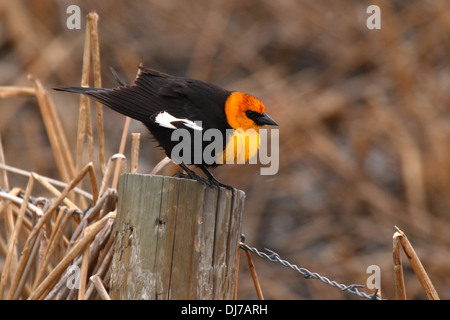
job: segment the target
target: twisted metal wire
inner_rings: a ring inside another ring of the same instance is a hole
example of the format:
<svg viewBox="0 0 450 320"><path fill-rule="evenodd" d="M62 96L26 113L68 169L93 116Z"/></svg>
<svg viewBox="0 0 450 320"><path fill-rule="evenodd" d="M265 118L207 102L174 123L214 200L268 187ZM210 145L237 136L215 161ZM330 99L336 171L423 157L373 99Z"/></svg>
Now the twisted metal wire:
<svg viewBox="0 0 450 320"><path fill-rule="evenodd" d="M357 289L365 287L364 285L356 284L346 285L338 283L320 275L318 273L312 272L304 268L301 268L285 260L281 259L279 255L275 252L266 248L265 249L269 254L259 251L255 248L247 245L241 242L240 247L241 249L249 251L255 254L264 259L274 262L279 263L286 267L288 267L301 274L304 278L309 279L313 278L321 281L324 283L329 285L351 293L363 298L375 300L381 300L378 294L378 289L374 294L370 295L360 291Z"/></svg>

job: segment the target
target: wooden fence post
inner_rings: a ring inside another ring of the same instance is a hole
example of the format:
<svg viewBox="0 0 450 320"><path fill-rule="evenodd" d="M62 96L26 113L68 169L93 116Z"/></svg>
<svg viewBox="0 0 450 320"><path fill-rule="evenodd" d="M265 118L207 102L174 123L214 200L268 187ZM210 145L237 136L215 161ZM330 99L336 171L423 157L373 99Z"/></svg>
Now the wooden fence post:
<svg viewBox="0 0 450 320"><path fill-rule="evenodd" d="M235 195L229 190L208 187L196 181L162 176L126 173L122 175L119 181L116 226L117 231L114 257L112 261L110 294L112 299L232 299L235 285L237 255L239 254L242 215L245 195L244 191L236 190Z"/></svg>

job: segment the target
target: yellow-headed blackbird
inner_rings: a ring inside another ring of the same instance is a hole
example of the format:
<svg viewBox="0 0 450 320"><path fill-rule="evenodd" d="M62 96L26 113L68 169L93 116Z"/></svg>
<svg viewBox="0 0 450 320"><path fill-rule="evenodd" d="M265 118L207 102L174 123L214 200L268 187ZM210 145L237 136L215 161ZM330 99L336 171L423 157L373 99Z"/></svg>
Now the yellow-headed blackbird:
<svg viewBox="0 0 450 320"><path fill-rule="evenodd" d="M199 131L204 132L209 129L215 129L222 134L222 150L213 155L213 161L195 161L195 154L198 150L203 151L209 142L202 140L192 144L191 158L182 157L182 160L176 161L187 173L189 177L209 184L230 187L217 181L207 168L223 163L226 156L225 152L230 141L235 139L236 132L242 132L253 131L258 141L256 150L250 151L248 147L239 152L234 145L234 160L247 160L255 154L259 146L259 136L257 132L263 125L278 125L266 114L264 104L258 99L250 95L235 91L229 91L214 85L198 80L188 78L173 76L145 67L140 67L140 72L132 85L128 84L117 77L116 72L112 71L120 86L112 89L79 87L69 87L53 88L57 90L83 94L124 115L140 121L147 127L169 158L173 159L172 151L179 142L172 135L175 129L183 129L193 136ZM195 164L207 175L208 179L204 179L195 174L186 164Z"/></svg>

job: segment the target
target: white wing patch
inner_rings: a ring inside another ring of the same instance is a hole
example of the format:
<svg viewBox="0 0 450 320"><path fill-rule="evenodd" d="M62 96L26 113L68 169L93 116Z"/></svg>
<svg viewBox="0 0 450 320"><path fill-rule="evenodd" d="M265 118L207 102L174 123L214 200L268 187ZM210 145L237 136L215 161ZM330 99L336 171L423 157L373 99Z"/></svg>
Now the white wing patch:
<svg viewBox="0 0 450 320"><path fill-rule="evenodd" d="M154 121L160 125L160 126L165 127L171 129L176 129L178 128L171 123L174 122L183 122L185 126L191 128L195 130L203 130L203 128L193 121L188 119L177 118L171 115L167 112L166 111L162 111L156 116Z"/></svg>

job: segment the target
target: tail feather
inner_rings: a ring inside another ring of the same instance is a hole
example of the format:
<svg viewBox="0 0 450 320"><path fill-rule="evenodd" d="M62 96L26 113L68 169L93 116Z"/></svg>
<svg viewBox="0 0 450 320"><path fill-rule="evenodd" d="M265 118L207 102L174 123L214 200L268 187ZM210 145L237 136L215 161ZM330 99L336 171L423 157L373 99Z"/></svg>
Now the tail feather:
<svg viewBox="0 0 450 320"><path fill-rule="evenodd" d="M121 87L114 89L91 88L83 87L55 87L54 90L75 93L83 94L90 97L108 107L124 115L143 122L148 122L151 115L155 113L158 110L152 110L150 101L146 101L145 97L127 92L127 91L134 90L128 86L121 86Z"/></svg>
<svg viewBox="0 0 450 320"><path fill-rule="evenodd" d="M56 87L52 88L53 90L60 91L71 92L73 93L88 94L89 91L90 92L98 90L102 90L102 89L83 87L78 87L72 86L70 87Z"/></svg>
<svg viewBox="0 0 450 320"><path fill-rule="evenodd" d="M110 70L113 75L115 79L118 83L119 85L124 86L128 85L130 84L120 78L118 74L115 69L114 70L111 66L110 69Z"/></svg>

